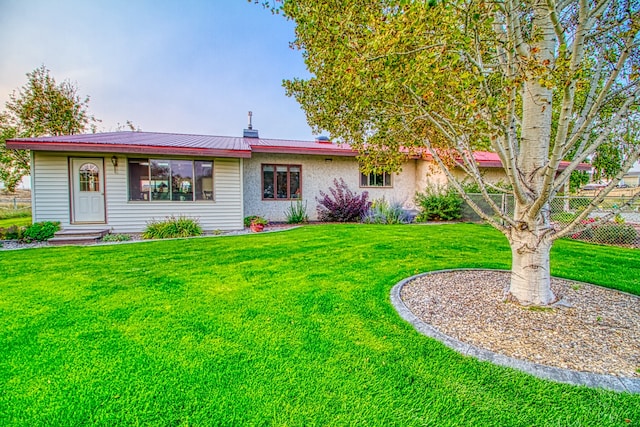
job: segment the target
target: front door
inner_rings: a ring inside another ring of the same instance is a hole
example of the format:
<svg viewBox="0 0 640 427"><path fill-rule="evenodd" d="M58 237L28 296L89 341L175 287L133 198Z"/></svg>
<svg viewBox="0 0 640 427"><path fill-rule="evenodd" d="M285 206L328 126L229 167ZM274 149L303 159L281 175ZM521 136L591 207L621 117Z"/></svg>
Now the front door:
<svg viewBox="0 0 640 427"><path fill-rule="evenodd" d="M72 158L71 162L73 218L74 223L105 223L104 175L104 159L100 158Z"/></svg>

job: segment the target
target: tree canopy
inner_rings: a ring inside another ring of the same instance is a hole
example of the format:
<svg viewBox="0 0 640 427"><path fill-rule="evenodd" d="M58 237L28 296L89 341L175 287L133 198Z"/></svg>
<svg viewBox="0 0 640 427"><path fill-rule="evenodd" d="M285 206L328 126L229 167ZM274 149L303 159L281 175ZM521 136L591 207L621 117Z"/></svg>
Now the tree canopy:
<svg viewBox="0 0 640 427"><path fill-rule="evenodd" d="M498 1L452 0L445 1L373 0L338 1L285 0L276 8L296 23L296 38L291 45L301 50L312 78L285 81L286 93L298 99L315 131L328 130L333 138L350 143L360 151L364 171L397 170L409 156L430 155L448 176L451 184L463 192L451 169L460 167L478 185L492 211L486 212L467 197L467 202L488 222L503 232L511 244L514 262L510 294L523 303L547 304L555 300L549 286L549 251L553 241L570 233L598 205L640 155L638 120L640 113L640 39L640 3L630 0L556 0ZM561 230L550 223L549 203L564 187L578 166L598 154L612 156L617 167L608 171L612 181L571 224ZM498 153L515 200L515 211L510 215L493 202L486 189L492 184L484 180L472 152L487 149ZM560 170L562 160L570 160L569 166Z"/></svg>
<svg viewBox="0 0 640 427"><path fill-rule="evenodd" d="M13 138L79 134L91 128L95 129L95 125L98 121L88 112L89 96L83 97L79 95L77 85L67 80L57 83L46 67L42 65L31 72L27 73L27 84L12 93L5 105L5 110L0 115L0 177L9 191L13 191L23 176L29 174L29 153L25 150L7 150L5 140Z"/></svg>

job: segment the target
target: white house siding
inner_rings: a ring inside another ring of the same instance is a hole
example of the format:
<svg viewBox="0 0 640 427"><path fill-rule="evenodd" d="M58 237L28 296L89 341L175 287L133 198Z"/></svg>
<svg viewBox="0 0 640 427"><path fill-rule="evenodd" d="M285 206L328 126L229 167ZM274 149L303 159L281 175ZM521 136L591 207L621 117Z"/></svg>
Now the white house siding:
<svg viewBox="0 0 640 427"><path fill-rule="evenodd" d="M311 220L317 220L316 199L321 191L328 192L329 187L333 186L333 179L342 178L351 190L358 193L368 191L370 200L384 198L389 201L402 203L411 208L415 192L415 161L404 163L402 172L393 175L392 182L392 188L360 187L360 174L357 160L353 157L345 157L325 155L297 155L254 153L251 158L244 160L244 199L245 215L260 215L271 221L286 221L286 210L291 206L292 201L284 200L262 200L262 193L261 164L302 165L302 200L307 206L307 212Z"/></svg>
<svg viewBox="0 0 640 427"><path fill-rule="evenodd" d="M32 171L31 175L32 187L32 216L33 222L50 221L59 221L63 227L69 225L70 217L69 201L70 199L69 191L68 156L60 154L52 154L37 152L32 152Z"/></svg>
<svg viewBox="0 0 640 427"><path fill-rule="evenodd" d="M118 154L119 164L115 169L111 163L113 153L103 154L78 154L36 153L34 181L35 190L34 207L34 221L51 220L59 220L64 228L108 228L115 232L142 232L150 219L160 220L172 215L197 218L205 231L242 229L243 212L241 186L241 159L231 158L220 158L214 160L214 200L193 202L158 202L128 201L127 157ZM68 174L68 157L105 157L105 188L106 224L69 224L70 206ZM163 156L151 156L158 159ZM173 160L177 157L168 156Z"/></svg>

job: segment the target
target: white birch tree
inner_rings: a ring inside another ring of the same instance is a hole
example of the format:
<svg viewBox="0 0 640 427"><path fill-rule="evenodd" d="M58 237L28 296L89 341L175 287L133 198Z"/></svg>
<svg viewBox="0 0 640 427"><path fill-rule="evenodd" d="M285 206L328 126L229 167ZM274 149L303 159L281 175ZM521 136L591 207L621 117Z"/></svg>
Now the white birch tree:
<svg viewBox="0 0 640 427"><path fill-rule="evenodd" d="M287 92L299 101L315 131L328 130L334 139L347 142L359 149L365 171L397 170L408 155L430 154L479 215L505 235L512 249L512 276L509 294L522 304L548 305L556 299L550 287L550 250L554 241L571 233L603 199L638 158L639 78L639 54L640 2L629 0L450 0L362 0L346 1L284 0L274 8L296 23L296 38L292 45L302 51L311 78L285 81ZM622 136L619 173L573 222L559 229L550 222L550 203L568 182L571 172L594 155L598 147ZM472 154L477 149L490 149L499 155L515 201L514 213L507 214L488 196L489 183L484 180ZM486 212L468 198L451 172L453 167L462 168L480 189L492 211ZM568 167L560 171L561 160L571 160Z"/></svg>

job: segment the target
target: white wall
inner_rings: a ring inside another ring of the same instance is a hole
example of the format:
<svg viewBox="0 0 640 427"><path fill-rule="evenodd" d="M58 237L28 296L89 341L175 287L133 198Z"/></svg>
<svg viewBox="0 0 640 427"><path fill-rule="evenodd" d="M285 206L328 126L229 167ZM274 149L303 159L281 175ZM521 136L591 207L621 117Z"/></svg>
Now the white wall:
<svg viewBox="0 0 640 427"><path fill-rule="evenodd" d="M360 174L357 160L353 157L275 154L253 153L251 159L244 159L244 197L245 215L260 215L271 221L286 221L286 210L291 206L292 201L284 200L262 200L261 164L302 165L302 201L307 203L307 212L311 220L317 220L316 199L320 195L320 191L328 192L329 187L333 186L333 179L342 178L350 189L357 193L368 192L370 200L384 198L388 201L402 203L408 208L412 208L416 181L416 164L414 160L404 164L402 172L392 175L392 188L360 187Z"/></svg>
<svg viewBox="0 0 640 427"><path fill-rule="evenodd" d="M52 220L61 222L63 228L108 228L116 232L141 232L149 220L182 215L199 219L204 231L241 229L243 215L241 179L242 160L234 158L218 158L214 160L214 201L180 202L162 202L128 201L127 178L127 157L118 154L119 165L115 171L110 159L113 153L103 154L89 153L84 155L79 153L52 153L36 152L33 170L33 203L34 221ZM69 157L105 157L105 180L106 224L70 224L70 207L68 161ZM151 156L156 159L162 156ZM178 157L170 156L172 160Z"/></svg>

